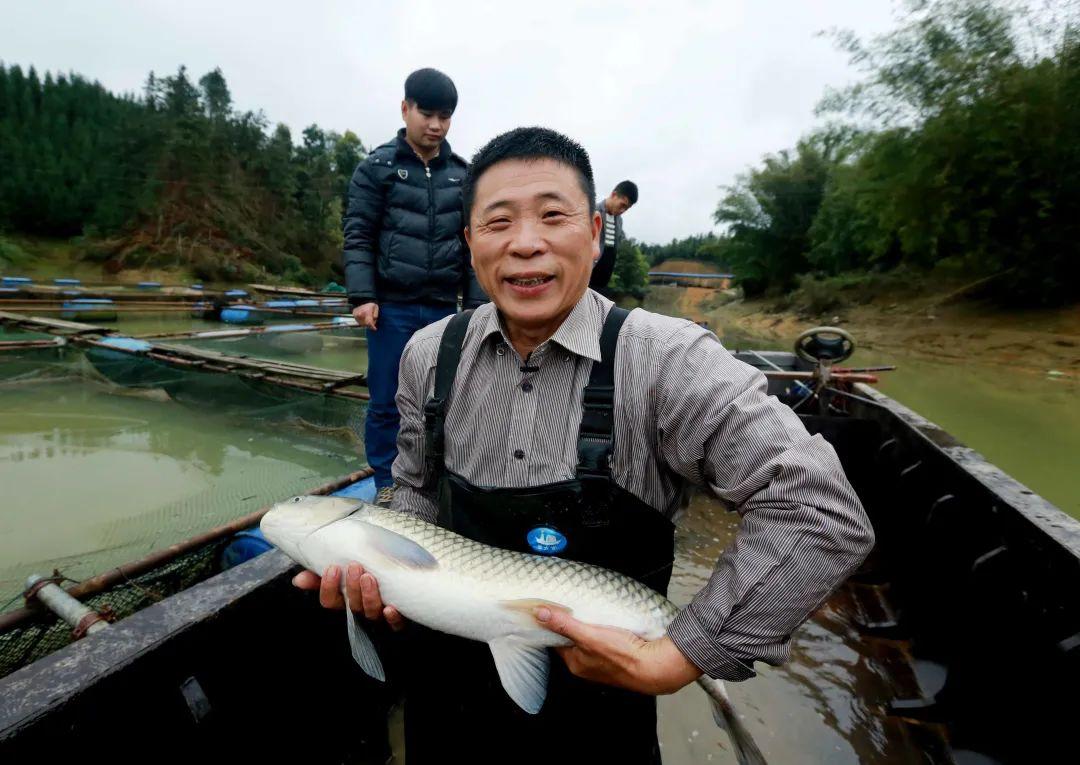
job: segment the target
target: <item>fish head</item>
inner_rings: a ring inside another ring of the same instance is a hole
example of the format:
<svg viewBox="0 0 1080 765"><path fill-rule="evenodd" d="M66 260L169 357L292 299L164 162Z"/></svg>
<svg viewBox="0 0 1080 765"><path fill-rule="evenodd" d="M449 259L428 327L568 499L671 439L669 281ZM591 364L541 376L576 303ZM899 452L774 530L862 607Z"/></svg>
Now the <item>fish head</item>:
<svg viewBox="0 0 1080 765"><path fill-rule="evenodd" d="M360 501L343 497L306 495L292 498L274 505L262 518L260 527L266 539L295 561L310 567L310 562L301 554L300 545L305 539L316 531L351 515L364 504Z"/></svg>

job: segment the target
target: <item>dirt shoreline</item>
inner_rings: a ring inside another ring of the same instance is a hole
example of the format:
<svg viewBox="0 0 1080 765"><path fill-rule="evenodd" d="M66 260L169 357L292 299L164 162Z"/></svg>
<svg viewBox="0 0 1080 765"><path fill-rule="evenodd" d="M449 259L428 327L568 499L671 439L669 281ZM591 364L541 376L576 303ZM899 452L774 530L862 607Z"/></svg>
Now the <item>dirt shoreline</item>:
<svg viewBox="0 0 1080 765"><path fill-rule="evenodd" d="M833 325L845 328L857 338L862 358L897 355L943 362L1007 366L1033 374L1046 375L1080 384L1080 305L1055 309L1033 310L1005 310L986 302L949 298L953 291L945 289L929 294L893 295L817 314L772 299L738 300L712 289L653 286L642 306L650 310L706 322L729 346L746 347L745 343L764 340L771 348L788 348L801 331L813 326Z"/></svg>

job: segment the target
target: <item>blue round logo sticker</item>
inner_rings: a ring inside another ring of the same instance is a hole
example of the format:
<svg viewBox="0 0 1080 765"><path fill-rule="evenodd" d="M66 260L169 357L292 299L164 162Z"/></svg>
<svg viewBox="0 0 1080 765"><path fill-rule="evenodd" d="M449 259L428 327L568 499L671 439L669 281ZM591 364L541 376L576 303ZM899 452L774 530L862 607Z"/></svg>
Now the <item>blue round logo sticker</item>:
<svg viewBox="0 0 1080 765"><path fill-rule="evenodd" d="M527 533L526 537L529 547L537 553L550 555L559 553L567 547L567 537L553 528L543 526L534 528Z"/></svg>

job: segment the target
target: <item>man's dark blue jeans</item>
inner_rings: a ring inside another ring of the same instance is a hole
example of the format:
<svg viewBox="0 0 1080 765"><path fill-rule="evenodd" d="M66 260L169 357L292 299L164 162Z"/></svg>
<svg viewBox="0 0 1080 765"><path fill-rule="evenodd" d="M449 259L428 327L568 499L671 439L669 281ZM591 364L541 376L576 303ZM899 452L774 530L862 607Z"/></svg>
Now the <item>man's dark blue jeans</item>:
<svg viewBox="0 0 1080 765"><path fill-rule="evenodd" d="M404 347L414 332L455 312L456 306L440 304L399 303L380 303L376 330L367 329L368 349L368 370L367 374L370 399L365 426L365 449L367 460L373 469L376 488L380 489L394 485L390 469L397 454L397 439L400 419L395 400L397 390L400 360Z"/></svg>

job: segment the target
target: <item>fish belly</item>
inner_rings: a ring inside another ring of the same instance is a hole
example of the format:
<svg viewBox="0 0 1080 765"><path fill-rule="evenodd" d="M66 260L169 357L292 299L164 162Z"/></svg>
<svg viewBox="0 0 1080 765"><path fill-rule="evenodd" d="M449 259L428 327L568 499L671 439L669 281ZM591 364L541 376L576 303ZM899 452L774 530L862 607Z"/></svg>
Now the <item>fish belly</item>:
<svg viewBox="0 0 1080 765"><path fill-rule="evenodd" d="M393 604L405 617L424 626L462 637L486 642L520 630L524 624L520 616L502 607L496 600L472 587L466 581L437 572L385 572L380 578L380 592L385 602Z"/></svg>

